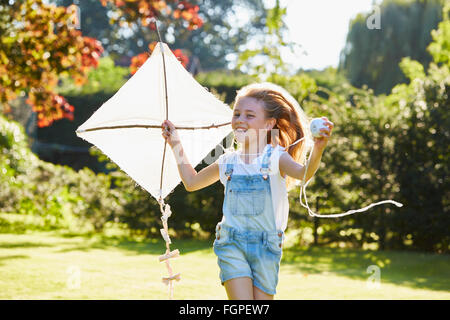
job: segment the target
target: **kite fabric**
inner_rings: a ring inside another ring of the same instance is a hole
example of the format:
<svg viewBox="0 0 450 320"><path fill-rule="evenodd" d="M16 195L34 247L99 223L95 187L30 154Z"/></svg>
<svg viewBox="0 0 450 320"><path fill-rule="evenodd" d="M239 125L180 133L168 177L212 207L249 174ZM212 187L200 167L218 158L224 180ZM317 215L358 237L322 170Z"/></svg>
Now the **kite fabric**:
<svg viewBox="0 0 450 320"><path fill-rule="evenodd" d="M193 167L200 163L232 131L230 121L232 114L231 108L222 102L198 83L184 68L165 43L158 42L151 55L141 67L119 90L115 95L106 102L85 122L75 131L78 136L96 146L136 182L158 200L162 216L163 229L159 229L166 244L166 253L159 257L159 261L166 263L169 276L163 277L162 282L169 286L169 298L173 298L173 280L180 281L180 273L174 274L168 259L179 257L178 249L171 252L167 221L171 214L170 206L162 200L181 182L176 160L172 152L166 152L166 142L161 135L161 125L165 119L170 119L176 127L186 155Z"/></svg>

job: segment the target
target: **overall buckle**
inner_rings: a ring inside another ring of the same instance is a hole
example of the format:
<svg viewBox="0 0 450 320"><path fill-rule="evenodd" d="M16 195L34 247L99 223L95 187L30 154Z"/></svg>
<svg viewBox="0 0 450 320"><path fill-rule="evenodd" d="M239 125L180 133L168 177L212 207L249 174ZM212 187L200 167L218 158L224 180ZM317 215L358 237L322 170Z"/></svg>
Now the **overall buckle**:
<svg viewBox="0 0 450 320"><path fill-rule="evenodd" d="M270 169L267 167L262 167L260 170L263 176L263 179L266 180L267 180L268 176L270 172Z"/></svg>
<svg viewBox="0 0 450 320"><path fill-rule="evenodd" d="M228 181L231 180L231 175L233 171L233 169L230 169L226 171L225 174L227 178Z"/></svg>

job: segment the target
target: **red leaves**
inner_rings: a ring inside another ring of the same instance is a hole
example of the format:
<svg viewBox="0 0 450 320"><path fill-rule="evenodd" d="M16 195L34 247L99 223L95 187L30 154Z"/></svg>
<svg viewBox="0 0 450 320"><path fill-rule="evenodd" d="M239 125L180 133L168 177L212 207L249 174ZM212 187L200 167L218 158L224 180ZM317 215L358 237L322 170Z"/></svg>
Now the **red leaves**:
<svg viewBox="0 0 450 320"><path fill-rule="evenodd" d="M89 68L94 67L96 68L98 65L98 60L103 52L103 48L100 42L94 38L87 37L83 37L83 42L82 53L83 53L81 61L82 61L82 67L89 69Z"/></svg>
<svg viewBox="0 0 450 320"><path fill-rule="evenodd" d="M143 65L153 51L157 43L158 42L153 42L148 45L148 46L150 53L143 53L139 54L136 56L132 57L130 66L130 70L131 74L135 74L139 68ZM174 54L184 67L186 67L189 61L189 58L184 54L183 53L181 49L174 49L176 50L171 50L173 54Z"/></svg>
<svg viewBox="0 0 450 320"><path fill-rule="evenodd" d="M186 67L189 61L189 58L185 55L183 54L181 49L176 49L171 51L173 52L173 53L181 63L184 66L182 67Z"/></svg>
<svg viewBox="0 0 450 320"><path fill-rule="evenodd" d="M177 19L181 18L185 20L189 23L187 27L189 31L190 30L194 30L199 28L203 25L203 21L198 15L199 8L198 5L193 5L191 4L187 1L180 1L177 6L177 9L173 12L173 16L176 20Z"/></svg>
<svg viewBox="0 0 450 320"><path fill-rule="evenodd" d="M65 98L52 92L48 91L41 87L42 88L33 88L30 92L27 100L25 101L32 106L32 110L37 113L37 123L38 127L43 127L51 125L55 121L64 118L71 120L73 120L73 115L74 107L67 102Z"/></svg>
<svg viewBox="0 0 450 320"><path fill-rule="evenodd" d="M130 66L130 70L131 74L135 74L139 68L143 65L149 56L149 54L147 53L141 53L136 56L132 57Z"/></svg>
<svg viewBox="0 0 450 320"><path fill-rule="evenodd" d="M16 98L22 92L28 92L27 102L38 115L38 123L39 127L51 125L55 121L62 118L73 119L73 107L62 97L55 93L58 77L62 73L67 73L75 80L76 85L83 85L87 80L87 72L92 68L98 66L98 60L104 50L100 42L93 38L83 37L80 31L75 28L78 24L76 12L77 8L72 5L66 8L47 4L42 0L24 0L10 2L4 6L6 21L0 20L0 29L2 36L0 51L0 102L8 108L8 102ZM140 21L142 25L154 29L153 19L162 16L168 21L172 19L181 19L185 27L191 30L199 28L204 23L198 15L199 7L187 1L171 0L99 0L105 6L109 3L118 14L116 20L125 23L136 23ZM148 53L144 53L132 58L131 73L135 73L148 57ZM189 60L179 49L173 51L182 64L186 66ZM148 48L153 51L154 43Z"/></svg>
<svg viewBox="0 0 450 320"><path fill-rule="evenodd" d="M50 125L53 121L64 118L73 119L73 107L65 99L54 92L60 73L66 72L74 78L77 84L81 85L87 81L87 73L89 69L98 65L98 60L103 51L101 43L95 39L82 36L80 31L76 30L72 25L73 11L67 8L44 4L42 0L25 0L9 8L11 19L14 23L2 37L3 44L0 48L0 102L5 103L13 99L22 91L28 91L28 97L27 102L38 115L38 123L40 127ZM19 26L23 24L22 28L13 26Z"/></svg>
<svg viewBox="0 0 450 320"><path fill-rule="evenodd" d="M171 1L169 5L168 1L157 0L100 0L103 6L105 6L109 3L113 4L116 8L119 18L111 20L115 23L124 18L127 23L133 23L140 21L143 26L147 26L153 30L155 29L154 25L151 21L151 18L156 18L161 15L169 18L172 12L172 18L177 19L182 19L187 22L186 27L190 30L194 30L199 28L204 24L198 13L199 9L198 5L194 5L187 1L181 1L177 0Z"/></svg>

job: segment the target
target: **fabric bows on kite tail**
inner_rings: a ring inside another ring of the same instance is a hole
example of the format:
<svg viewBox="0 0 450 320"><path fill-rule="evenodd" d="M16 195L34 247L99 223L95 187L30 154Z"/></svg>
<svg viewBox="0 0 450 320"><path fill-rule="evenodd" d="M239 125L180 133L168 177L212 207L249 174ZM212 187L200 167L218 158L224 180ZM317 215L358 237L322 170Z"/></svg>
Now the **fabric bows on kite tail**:
<svg viewBox="0 0 450 320"><path fill-rule="evenodd" d="M169 275L162 278L162 282L168 286L169 290L169 296L171 300L173 297L173 280L180 281L181 278L180 273L173 274L173 271L170 265L169 259L179 257L179 250L177 249L170 251L170 247L171 241L168 232L168 219L172 213L169 204L165 204L162 198L158 200L160 208L162 215L161 219L162 221L163 227L160 231L163 238L166 244L166 253L158 257L159 262L165 262Z"/></svg>

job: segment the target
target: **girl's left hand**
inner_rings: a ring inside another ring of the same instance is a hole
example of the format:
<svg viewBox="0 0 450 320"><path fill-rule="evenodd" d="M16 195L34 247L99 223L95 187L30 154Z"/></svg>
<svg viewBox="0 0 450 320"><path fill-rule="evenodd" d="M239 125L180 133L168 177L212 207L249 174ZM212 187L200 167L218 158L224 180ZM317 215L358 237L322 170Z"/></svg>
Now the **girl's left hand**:
<svg viewBox="0 0 450 320"><path fill-rule="evenodd" d="M314 139L314 146L315 150L316 148L322 151L324 150L331 136L331 133L334 126L334 124L325 117L320 117L326 121L325 125L328 126L328 129L320 129L322 137L318 138L316 137L312 138Z"/></svg>

